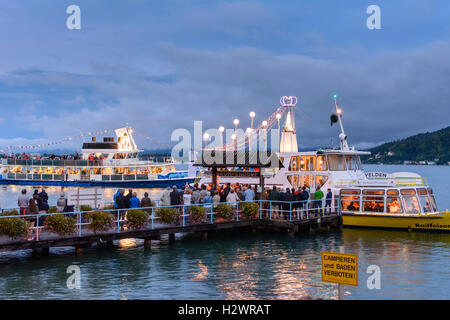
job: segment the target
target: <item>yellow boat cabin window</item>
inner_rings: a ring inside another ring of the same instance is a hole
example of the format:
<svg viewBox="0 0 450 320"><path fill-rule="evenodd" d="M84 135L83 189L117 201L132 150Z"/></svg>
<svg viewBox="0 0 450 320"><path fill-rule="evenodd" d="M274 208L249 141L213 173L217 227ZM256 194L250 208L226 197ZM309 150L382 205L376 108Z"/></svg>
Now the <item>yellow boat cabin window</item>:
<svg viewBox="0 0 450 320"><path fill-rule="evenodd" d="M353 189L351 190L347 189L343 189L342 191L341 189L341 194L359 194L362 192L358 189Z"/></svg>
<svg viewBox="0 0 450 320"><path fill-rule="evenodd" d="M363 190L363 194L370 195L384 195L385 193L385 191L380 189L373 190L365 189L367 190Z"/></svg>
<svg viewBox="0 0 450 320"><path fill-rule="evenodd" d="M396 189L390 189L392 190L387 190L387 194L390 195L399 195L399 191Z"/></svg>
<svg viewBox="0 0 450 320"><path fill-rule="evenodd" d="M351 211L359 211L360 209L360 203L359 196L357 195L342 195L341 198L341 208L342 210Z"/></svg>
<svg viewBox="0 0 450 320"><path fill-rule="evenodd" d="M433 193L432 189L430 188L427 189L429 194L432 195Z"/></svg>
<svg viewBox="0 0 450 320"><path fill-rule="evenodd" d="M364 196L363 199L363 211L366 212L384 212L384 196Z"/></svg>
<svg viewBox="0 0 450 320"><path fill-rule="evenodd" d="M417 191L418 195L427 195L427 192L425 188L418 188Z"/></svg>
<svg viewBox="0 0 450 320"><path fill-rule="evenodd" d="M386 204L387 213L400 213L403 211L401 206L401 202L399 197L387 197Z"/></svg>
<svg viewBox="0 0 450 320"><path fill-rule="evenodd" d="M416 195L415 189L402 189L401 192L402 195Z"/></svg>
<svg viewBox="0 0 450 320"><path fill-rule="evenodd" d="M403 203L405 210L405 212L411 214L415 214L420 213L420 207L419 202L416 196L404 196L403 199Z"/></svg>

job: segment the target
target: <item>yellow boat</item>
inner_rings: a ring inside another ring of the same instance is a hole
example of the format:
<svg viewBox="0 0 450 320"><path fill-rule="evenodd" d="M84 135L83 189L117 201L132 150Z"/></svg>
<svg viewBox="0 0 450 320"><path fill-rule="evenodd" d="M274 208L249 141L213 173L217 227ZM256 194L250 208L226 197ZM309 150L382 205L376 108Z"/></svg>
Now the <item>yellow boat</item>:
<svg viewBox="0 0 450 320"><path fill-rule="evenodd" d="M444 212L438 212L432 188L424 186L408 186L406 187L360 187L344 188L340 190L340 207L344 226L376 228L390 228L414 230L421 230L450 231L450 215L448 211Z"/></svg>

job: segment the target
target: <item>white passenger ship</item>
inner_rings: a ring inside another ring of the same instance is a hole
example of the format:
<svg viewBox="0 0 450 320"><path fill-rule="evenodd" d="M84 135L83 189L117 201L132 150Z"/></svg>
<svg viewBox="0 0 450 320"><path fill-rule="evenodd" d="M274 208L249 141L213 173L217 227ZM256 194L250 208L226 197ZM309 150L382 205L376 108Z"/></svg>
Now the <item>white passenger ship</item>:
<svg viewBox="0 0 450 320"><path fill-rule="evenodd" d="M190 166L188 170L180 171L175 169L175 165L172 158L165 162L139 161L139 154L143 151L138 149L133 138L131 127L123 127L115 130L116 137L104 137L102 142L97 141L96 137L92 137L92 141L83 143L80 160L58 160L16 159L10 158L2 159L0 184L37 185L80 186L129 187L158 188L176 185L180 187L195 182L196 171Z"/></svg>
<svg viewBox="0 0 450 320"><path fill-rule="evenodd" d="M420 192L428 194L429 199L427 209L419 208L417 212L438 212L431 188L427 186L426 180L416 173L406 172L397 172L393 174L365 172L362 167L360 158L363 154L369 156L370 152L355 150L355 147L349 148L342 121L342 111L338 106L335 94L335 110L334 121L339 123L340 129L339 139L340 143L340 149L320 149L315 151L299 152L297 142L294 117L294 108L297 101L297 97L281 97L281 103L283 110L283 123L280 140L280 150L277 154L285 167L273 171L269 169L264 172L266 187L276 186L283 190L287 188L293 188L297 189L304 186L309 187L311 194L320 188L325 195L330 188L334 196L339 194L341 189L357 188L362 195L361 189L367 189L386 190L386 195L389 189L394 189L398 193L407 191L398 191L405 187L409 187L409 193L419 188ZM259 173L243 168L234 168L237 170L218 170L219 184L237 183L259 185ZM405 203L397 213L410 213L410 204ZM211 176L204 173L199 183L211 183ZM388 207L384 205L383 210Z"/></svg>

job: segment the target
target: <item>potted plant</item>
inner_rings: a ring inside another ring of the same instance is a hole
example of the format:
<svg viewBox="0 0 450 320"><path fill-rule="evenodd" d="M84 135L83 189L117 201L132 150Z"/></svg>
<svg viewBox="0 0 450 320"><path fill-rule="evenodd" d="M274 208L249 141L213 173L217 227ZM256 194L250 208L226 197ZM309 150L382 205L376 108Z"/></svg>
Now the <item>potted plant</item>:
<svg viewBox="0 0 450 320"><path fill-rule="evenodd" d="M46 217L44 225L44 228L49 231L61 235L61 236L68 235L75 233L76 229L76 220L73 218L66 215L58 214L54 214Z"/></svg>
<svg viewBox="0 0 450 320"><path fill-rule="evenodd" d="M139 209L135 209L133 210L129 210L127 213L127 227L131 229L141 229L145 224L148 220L149 216L148 212Z"/></svg>
<svg viewBox="0 0 450 320"><path fill-rule="evenodd" d="M201 206L195 205L191 205L188 210L190 221L194 223L197 223L201 222L205 215L205 208Z"/></svg>
<svg viewBox="0 0 450 320"><path fill-rule="evenodd" d="M16 238L24 236L28 234L29 225L31 224L23 218L15 217L9 217L7 218L0 218L0 235L5 235L12 239L16 239ZM18 215L17 210L11 210L0 214L1 217L9 216L13 216Z"/></svg>
<svg viewBox="0 0 450 320"><path fill-rule="evenodd" d="M223 203L219 204L218 204L214 210L216 214L214 215L220 220L218 221L222 220L227 221L232 220L234 215L234 211L232 207L230 205Z"/></svg>
<svg viewBox="0 0 450 320"><path fill-rule="evenodd" d="M97 211L93 212L88 212L84 215L89 222L89 229L94 231L95 234L100 231L106 231L112 228L114 219L112 215L111 214Z"/></svg>
<svg viewBox="0 0 450 320"><path fill-rule="evenodd" d="M180 213L178 209L176 208L166 207L162 207L157 209L157 216L159 217L161 222L171 224L177 224L179 223Z"/></svg>
<svg viewBox="0 0 450 320"><path fill-rule="evenodd" d="M248 219L253 219L257 217L258 210L258 206L257 203L253 202L245 202L241 204L241 211L243 216Z"/></svg>

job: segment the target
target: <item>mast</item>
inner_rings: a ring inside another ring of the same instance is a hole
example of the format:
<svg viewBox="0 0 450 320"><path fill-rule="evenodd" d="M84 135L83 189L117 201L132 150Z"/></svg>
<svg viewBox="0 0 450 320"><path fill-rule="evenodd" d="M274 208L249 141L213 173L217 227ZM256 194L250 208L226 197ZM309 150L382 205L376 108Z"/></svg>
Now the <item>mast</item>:
<svg viewBox="0 0 450 320"><path fill-rule="evenodd" d="M339 135L341 150L346 151L350 150L349 149L347 141L347 135L345 134L343 125L342 120L342 108L341 110L338 106L337 99L337 94L334 94L333 96L335 104L336 112L337 116L338 114L338 119L341 131L341 132Z"/></svg>

